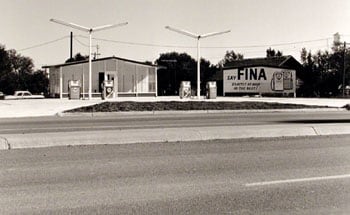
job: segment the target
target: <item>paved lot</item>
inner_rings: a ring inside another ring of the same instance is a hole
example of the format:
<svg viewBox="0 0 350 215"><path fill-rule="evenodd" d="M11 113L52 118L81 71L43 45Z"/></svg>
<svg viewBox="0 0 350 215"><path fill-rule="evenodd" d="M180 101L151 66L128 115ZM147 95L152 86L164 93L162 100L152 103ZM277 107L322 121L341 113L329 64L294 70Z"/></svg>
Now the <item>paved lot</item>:
<svg viewBox="0 0 350 215"><path fill-rule="evenodd" d="M78 107L91 105L99 103L104 102L103 100L99 99L85 100L51 99L45 99L41 100L0 100L0 118L27 117L48 116L52 116L63 111L76 108ZM207 101L212 102L223 101L242 102L246 101L265 102L276 102L283 103L298 104L328 106L337 108L341 108L347 104L350 104L350 99L327 99L305 98L259 98L237 97L219 97L214 100L206 100L202 97L201 101ZM173 97L155 97L123 98L119 98L112 100L107 101L137 101L141 102L172 101L188 101L193 99L188 99L182 100L175 96Z"/></svg>
<svg viewBox="0 0 350 215"><path fill-rule="evenodd" d="M51 116L63 111L83 106L93 105L102 101L100 99L96 100L75 100L61 99L63 100L57 99L35 99L31 100L0 100L0 118L30 117Z"/></svg>

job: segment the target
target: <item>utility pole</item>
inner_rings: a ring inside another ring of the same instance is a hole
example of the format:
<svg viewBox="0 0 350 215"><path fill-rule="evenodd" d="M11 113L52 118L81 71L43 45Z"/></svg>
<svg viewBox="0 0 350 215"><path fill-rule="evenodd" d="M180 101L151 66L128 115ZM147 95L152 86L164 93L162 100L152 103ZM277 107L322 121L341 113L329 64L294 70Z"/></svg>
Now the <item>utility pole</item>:
<svg viewBox="0 0 350 215"><path fill-rule="evenodd" d="M101 55L99 52L99 46L97 43L96 48L96 52L93 53L94 57L94 59L97 59L99 55Z"/></svg>
<svg viewBox="0 0 350 215"><path fill-rule="evenodd" d="M70 32L70 59L74 58L73 57L73 32Z"/></svg>

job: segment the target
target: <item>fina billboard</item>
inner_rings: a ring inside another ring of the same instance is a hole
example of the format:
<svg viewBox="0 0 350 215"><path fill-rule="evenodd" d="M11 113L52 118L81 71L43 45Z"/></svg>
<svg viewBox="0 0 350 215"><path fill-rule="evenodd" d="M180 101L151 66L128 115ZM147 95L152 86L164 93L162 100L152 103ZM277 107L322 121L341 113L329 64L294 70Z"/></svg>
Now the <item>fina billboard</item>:
<svg viewBox="0 0 350 215"><path fill-rule="evenodd" d="M267 93L295 93L296 85L296 74L295 70L286 69L270 67L249 67L245 68L238 68L228 69L223 71L223 85L224 95L227 93L260 93L258 94Z"/></svg>

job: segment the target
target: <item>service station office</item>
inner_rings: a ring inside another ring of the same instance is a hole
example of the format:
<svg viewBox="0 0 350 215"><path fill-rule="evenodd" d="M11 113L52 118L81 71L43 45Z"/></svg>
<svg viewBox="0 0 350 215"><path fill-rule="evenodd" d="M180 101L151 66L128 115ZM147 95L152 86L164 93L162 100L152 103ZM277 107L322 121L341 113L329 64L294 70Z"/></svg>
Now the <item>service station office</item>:
<svg viewBox="0 0 350 215"><path fill-rule="evenodd" d="M111 86L108 91L108 97L113 98L125 96L131 96L135 97L142 96L157 96L157 66L131 60L115 57L109 57L92 60L92 68L91 81L92 97L101 97L104 90L104 83L109 83ZM88 60L82 61L62 64L46 66L43 67L49 75L49 91L51 97L64 98L69 97L72 86L77 87L79 98L88 98L89 80L89 65Z"/></svg>

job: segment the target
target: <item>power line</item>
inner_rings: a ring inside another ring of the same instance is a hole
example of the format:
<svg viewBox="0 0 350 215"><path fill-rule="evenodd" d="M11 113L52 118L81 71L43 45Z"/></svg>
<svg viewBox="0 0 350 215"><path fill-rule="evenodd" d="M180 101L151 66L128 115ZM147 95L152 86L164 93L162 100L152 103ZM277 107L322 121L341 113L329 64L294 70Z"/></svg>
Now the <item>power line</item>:
<svg viewBox="0 0 350 215"><path fill-rule="evenodd" d="M326 41L332 38L329 37L327 38L318 39L310 40L300 41L284 43L268 44L262 45L258 45L236 46L204 46L201 48L212 49L238 49L259 48L269 47L284 46L300 44L324 41ZM158 44L146 43L134 42L122 41L100 38L92 38L95 40L114 43L129 45L138 46L157 47L164 48L186 48L195 49L196 47L197 46L192 46L170 45ZM26 48L20 49L17 51L23 51L36 48L43 46L60 41L61 40L68 38L70 36L64 36L50 41L31 46ZM77 42L83 46L88 47L88 45L84 43L77 39L77 37L86 38L88 37L80 35L75 35L74 38ZM345 36L349 36L347 35L342 35Z"/></svg>
<svg viewBox="0 0 350 215"><path fill-rule="evenodd" d="M26 48L20 49L17 51L23 51L31 49L36 48L50 44L67 38L70 36L63 36L65 37L61 37L57 39L50 41L46 42L31 46Z"/></svg>
<svg viewBox="0 0 350 215"><path fill-rule="evenodd" d="M157 47L170 48L197 48L193 46L188 46L170 45L155 44L145 43L134 42L120 41L114 40L99 38L94 38L96 37L92 38L92 39L100 41L115 43L122 44L130 45L141 46ZM87 38L87 37L80 35L77 36L80 37Z"/></svg>
<svg viewBox="0 0 350 215"><path fill-rule="evenodd" d="M300 44L307 43L323 41L330 39L331 38L325 38L321 39L309 40L293 42L283 43L270 44L264 45L257 45L239 46L219 46L203 47L204 48L230 48L234 49L245 48L258 48L269 47L284 46Z"/></svg>
<svg viewBox="0 0 350 215"><path fill-rule="evenodd" d="M282 43L270 44L260 45L256 45L236 46L204 46L201 48L216 49L233 49L252 48L273 47L280 46L284 46L300 44L324 41L331 39L330 37L326 38L310 40L298 41L294 42ZM189 46L173 45L155 44L149 43L131 42L114 40L101 38L95 38L95 37L92 39L107 42L122 44L130 45L155 47L170 48L198 48L195 46ZM87 38L87 37L80 35L77 36L80 37Z"/></svg>
<svg viewBox="0 0 350 215"><path fill-rule="evenodd" d="M85 47L89 47L90 46L86 44L77 39L75 35L73 38L73 39L81 45Z"/></svg>
<svg viewBox="0 0 350 215"><path fill-rule="evenodd" d="M76 41L81 45L87 47L89 47L89 45L82 42L76 38L78 36L75 36L73 37L75 41ZM97 47L95 46L97 45L93 46L91 47Z"/></svg>

